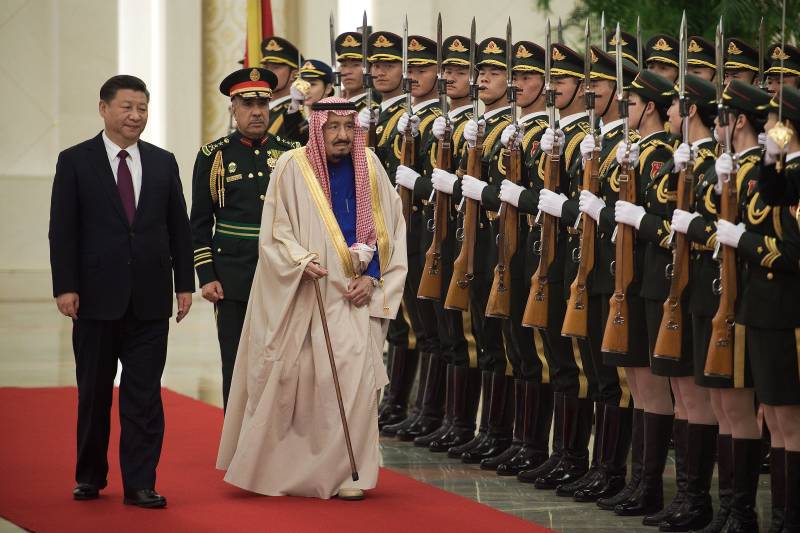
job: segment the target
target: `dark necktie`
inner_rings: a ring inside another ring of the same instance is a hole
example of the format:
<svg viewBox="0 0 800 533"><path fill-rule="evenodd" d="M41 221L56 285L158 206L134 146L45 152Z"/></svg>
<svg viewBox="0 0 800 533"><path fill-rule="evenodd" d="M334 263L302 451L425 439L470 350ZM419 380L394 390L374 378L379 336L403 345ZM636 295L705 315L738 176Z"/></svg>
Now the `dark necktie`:
<svg viewBox="0 0 800 533"><path fill-rule="evenodd" d="M134 187L131 173L126 160L129 154L126 150L122 150L118 153L119 163L117 177L117 183L121 201L130 225L133 222L136 209Z"/></svg>

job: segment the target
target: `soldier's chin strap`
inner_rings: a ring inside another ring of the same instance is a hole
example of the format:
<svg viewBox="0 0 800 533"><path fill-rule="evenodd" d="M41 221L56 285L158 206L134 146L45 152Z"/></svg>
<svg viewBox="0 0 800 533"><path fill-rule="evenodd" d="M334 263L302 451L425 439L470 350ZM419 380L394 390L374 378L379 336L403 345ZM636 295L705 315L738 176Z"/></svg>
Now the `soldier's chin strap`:
<svg viewBox="0 0 800 533"><path fill-rule="evenodd" d="M600 116L601 119L607 113L610 108L611 105L614 100L614 95L616 94L616 90L617 84L615 80L613 90L609 93L609 97L607 103L602 112L599 116Z"/></svg>
<svg viewBox="0 0 800 533"><path fill-rule="evenodd" d="M578 78L574 78L576 81L575 88L571 97L568 103L560 109L565 109L567 108L573 103L581 84L579 79Z"/></svg>
<svg viewBox="0 0 800 533"><path fill-rule="evenodd" d="M635 130L639 131L641 126L641 123L643 119L646 109L647 105L653 101L647 100L642 107L642 111L636 125Z"/></svg>

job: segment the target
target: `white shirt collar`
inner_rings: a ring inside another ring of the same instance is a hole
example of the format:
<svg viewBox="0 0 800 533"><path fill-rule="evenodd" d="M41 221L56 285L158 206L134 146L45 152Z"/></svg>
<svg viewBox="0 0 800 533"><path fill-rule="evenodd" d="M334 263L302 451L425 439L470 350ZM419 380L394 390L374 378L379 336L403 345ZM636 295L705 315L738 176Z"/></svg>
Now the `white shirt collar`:
<svg viewBox="0 0 800 533"><path fill-rule="evenodd" d="M739 152L737 152L737 157L741 157L750 152L754 152L758 151L759 152L761 151L761 147L758 145L756 145Z"/></svg>
<svg viewBox="0 0 800 533"><path fill-rule="evenodd" d="M699 145L704 144L702 143L712 142L713 139L711 137L707 137L705 138L699 139L693 142L692 144L692 148L695 149L699 147Z"/></svg>
<svg viewBox="0 0 800 533"><path fill-rule="evenodd" d="M362 93L356 95L348 99L351 102L357 103L360 100L366 97L366 92L362 92Z"/></svg>
<svg viewBox="0 0 800 533"><path fill-rule="evenodd" d="M561 118L559 121L559 128L562 129L574 122L582 118L587 116L585 112L583 111Z"/></svg>
<svg viewBox="0 0 800 533"><path fill-rule="evenodd" d="M123 149L116 144L109 138L103 129L102 137L108 156L109 160L112 161L118 157L119 152ZM130 158L139 158L139 150L138 143L135 143L124 149L128 152Z"/></svg>
<svg viewBox="0 0 800 533"><path fill-rule="evenodd" d="M484 113L482 118L486 120L487 120L495 115L506 111L510 109L510 105L507 105L500 108L495 109Z"/></svg>
<svg viewBox="0 0 800 533"><path fill-rule="evenodd" d="M412 104L412 110L416 113L438 102L439 101L438 97L433 99L431 99L418 103Z"/></svg>
<svg viewBox="0 0 800 533"><path fill-rule="evenodd" d="M623 124L623 119L617 119L607 123L603 122L600 129L600 135L604 135L610 131Z"/></svg>
<svg viewBox="0 0 800 533"><path fill-rule="evenodd" d="M454 109L450 110L448 114L451 119L455 119L456 118L461 114L472 108L472 104L467 104Z"/></svg>
<svg viewBox="0 0 800 533"><path fill-rule="evenodd" d="M797 151L787 154L785 159L787 163L788 162L795 159L800 158L800 151Z"/></svg>
<svg viewBox="0 0 800 533"><path fill-rule="evenodd" d="M650 134L645 137L640 138L639 142L638 140L637 142L640 144L641 144L647 141L647 140L660 133L662 133L662 131L656 131Z"/></svg>
<svg viewBox="0 0 800 533"><path fill-rule="evenodd" d="M387 109L392 105L401 99L405 97L404 93L399 95L391 98L390 98L381 102L380 107L381 105L381 111L385 111Z"/></svg>
<svg viewBox="0 0 800 533"><path fill-rule="evenodd" d="M526 124L532 121L536 118L540 116L547 116L547 111L536 111L538 112L533 112L523 116L519 118L519 123Z"/></svg>
<svg viewBox="0 0 800 533"><path fill-rule="evenodd" d="M291 98L291 94L289 94L282 97L276 99L270 100L269 107L270 110L288 100Z"/></svg>

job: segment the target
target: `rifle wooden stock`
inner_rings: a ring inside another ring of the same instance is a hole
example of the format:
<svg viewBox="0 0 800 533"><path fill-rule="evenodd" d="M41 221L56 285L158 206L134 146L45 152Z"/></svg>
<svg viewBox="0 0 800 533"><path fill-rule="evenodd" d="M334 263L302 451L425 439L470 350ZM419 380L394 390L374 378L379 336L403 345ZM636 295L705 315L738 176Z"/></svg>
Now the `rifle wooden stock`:
<svg viewBox="0 0 800 533"><path fill-rule="evenodd" d="M557 218L541 211L541 230L539 254L540 258L538 266L531 280L531 287L522 321L522 326L544 329L548 326L549 288L548 286L548 272L555 259L555 253L558 224ZM560 153L547 154L548 160L544 180L544 188L553 191L558 187L560 176Z"/></svg>
<svg viewBox="0 0 800 533"><path fill-rule="evenodd" d="M485 316L500 318L510 318L510 263L517 250L518 242L518 226L519 222L518 209L510 203L503 203L501 207L502 212L499 220L497 241L498 249L498 261L495 267L491 290L485 312ZM520 149L516 147L508 152L506 167L507 171L506 175L507 179L515 184L519 182L521 169Z"/></svg>
<svg viewBox="0 0 800 533"><path fill-rule="evenodd" d="M678 361L681 357L681 338L689 324L684 324L682 320L683 313L682 296L689 282L689 267L690 243L687 235L676 232L673 236L674 241L673 250L673 260L670 273L671 279L670 291L663 307L663 314L653 355L654 357ZM694 195L694 173L691 164L680 173L677 194L677 208L686 211L692 211L692 207Z"/></svg>
<svg viewBox="0 0 800 533"><path fill-rule="evenodd" d="M442 244L447 235L448 218L450 206L450 195L437 190L435 194L435 202L433 218L434 229L432 242L426 253L424 266L417 296L421 299L440 300L442 287L441 262L441 252ZM437 148L437 159L436 168L449 171L451 167L451 139L449 134L439 141Z"/></svg>
<svg viewBox="0 0 800 533"><path fill-rule="evenodd" d="M415 141L410 131L409 127L403 134L401 150L401 164L408 167L413 167L415 160ZM401 186L397 186L397 190L402 202L402 211L407 227L408 226L413 199L413 191Z"/></svg>
<svg viewBox="0 0 800 533"><path fill-rule="evenodd" d="M736 254L735 249L721 244L720 252L721 256L720 279L721 295L718 309L712 320L712 331L704 370L704 374L709 377L731 378L733 374L733 366L735 343L735 304L737 296L737 279ZM721 200L720 218L735 224L737 220L737 196L735 182L736 178L734 174L723 185Z"/></svg>
<svg viewBox="0 0 800 533"><path fill-rule="evenodd" d="M595 264L596 222L588 215L582 212L581 219L582 232L580 239L579 264L577 274L570 287L570 293L561 334L568 337L583 338L588 338L588 303L587 284L588 276ZM585 164L582 187L596 195L599 193L599 163L600 151L596 148L593 152L592 157Z"/></svg>
<svg viewBox="0 0 800 533"><path fill-rule="evenodd" d="M461 249L453 265L453 274L449 285L444 307L447 309L465 311L469 310L469 287L473 279L474 250L475 246L479 212L479 202L465 197L465 212L463 220L463 237ZM479 179L481 174L482 139L479 134L475 147L470 148L468 153L467 174Z"/></svg>
<svg viewBox="0 0 800 533"><path fill-rule="evenodd" d="M618 223L615 244L615 290L610 299L610 308L602 343L602 351L616 353L627 354L629 347L629 315L627 295L627 291L634 278L634 242L635 236L633 227L625 224ZM619 199L633 203L636 203L636 191L635 176L627 161L620 167L619 178Z"/></svg>

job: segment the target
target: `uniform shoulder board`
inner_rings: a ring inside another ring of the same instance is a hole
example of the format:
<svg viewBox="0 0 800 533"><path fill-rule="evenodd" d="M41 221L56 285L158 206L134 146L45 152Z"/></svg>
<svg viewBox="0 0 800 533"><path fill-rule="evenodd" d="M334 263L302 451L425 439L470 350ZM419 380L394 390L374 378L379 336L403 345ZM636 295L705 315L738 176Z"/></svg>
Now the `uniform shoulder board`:
<svg viewBox="0 0 800 533"><path fill-rule="evenodd" d="M761 158L760 152L759 154L750 154L740 159L739 162L740 165L747 163L757 164Z"/></svg>
<svg viewBox="0 0 800 533"><path fill-rule="evenodd" d="M202 147L201 151L204 155L208 157L214 154L216 151L230 142L228 135L217 140L207 144Z"/></svg>
<svg viewBox="0 0 800 533"><path fill-rule="evenodd" d="M647 143L656 149L661 148L671 153L674 152L674 147L670 144L660 139L653 139Z"/></svg>
<svg viewBox="0 0 800 533"><path fill-rule="evenodd" d="M536 121L539 127L545 129L549 127L549 121L546 119L541 118L537 118Z"/></svg>
<svg viewBox="0 0 800 533"><path fill-rule="evenodd" d="M714 155L714 151L708 148L700 148L698 152L697 157L699 159L704 159L713 158L715 154Z"/></svg>
<svg viewBox="0 0 800 533"><path fill-rule="evenodd" d="M290 141L279 136L275 134L274 138L275 144L282 148L286 150L290 150L301 146L300 142Z"/></svg>

